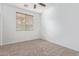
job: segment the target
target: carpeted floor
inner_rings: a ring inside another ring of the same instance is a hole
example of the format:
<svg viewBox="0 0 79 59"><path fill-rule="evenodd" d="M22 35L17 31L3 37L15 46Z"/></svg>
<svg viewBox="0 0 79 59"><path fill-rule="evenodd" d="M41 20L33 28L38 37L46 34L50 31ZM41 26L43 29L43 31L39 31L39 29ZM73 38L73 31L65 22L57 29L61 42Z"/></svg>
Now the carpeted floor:
<svg viewBox="0 0 79 59"><path fill-rule="evenodd" d="M36 40L32 40L24 42L12 44L2 46L1 48L0 46L0 55L3 56L79 56L79 52L73 50L60 46L53 43L51 43L45 40L38 39Z"/></svg>

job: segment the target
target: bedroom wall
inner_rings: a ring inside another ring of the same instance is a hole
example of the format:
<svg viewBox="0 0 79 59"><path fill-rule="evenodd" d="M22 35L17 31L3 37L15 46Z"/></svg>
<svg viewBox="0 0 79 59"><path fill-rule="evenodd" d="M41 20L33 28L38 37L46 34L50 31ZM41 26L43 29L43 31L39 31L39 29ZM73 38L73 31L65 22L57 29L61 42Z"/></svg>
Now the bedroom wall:
<svg viewBox="0 0 79 59"><path fill-rule="evenodd" d="M1 3L0 5L0 46L2 43L2 21L1 16L2 18L1 13Z"/></svg>
<svg viewBox="0 0 79 59"><path fill-rule="evenodd" d="M3 44L7 44L19 42L24 41L36 39L40 38L40 14L38 13L33 12L28 10L17 8L17 7L5 4L3 4L3 16L4 14L3 19ZM33 19L33 31L16 31L16 12L20 12L30 14L34 16Z"/></svg>
<svg viewBox="0 0 79 59"><path fill-rule="evenodd" d="M42 38L54 43L61 45L68 48L73 49L77 51L79 51L79 4L68 4L64 3L66 4L52 4L52 7L48 9L43 13L42 18L42 22L41 20L42 24L42 33L41 31L42 35Z"/></svg>

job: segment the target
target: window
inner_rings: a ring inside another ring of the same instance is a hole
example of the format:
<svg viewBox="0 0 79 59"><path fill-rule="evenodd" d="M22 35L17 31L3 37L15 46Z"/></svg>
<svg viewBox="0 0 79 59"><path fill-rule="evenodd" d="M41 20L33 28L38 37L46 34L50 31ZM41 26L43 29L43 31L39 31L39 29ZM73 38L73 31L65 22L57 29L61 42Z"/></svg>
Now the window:
<svg viewBox="0 0 79 59"><path fill-rule="evenodd" d="M33 16L31 15L26 14L18 12L16 12L16 30L19 31L29 31L33 30Z"/></svg>

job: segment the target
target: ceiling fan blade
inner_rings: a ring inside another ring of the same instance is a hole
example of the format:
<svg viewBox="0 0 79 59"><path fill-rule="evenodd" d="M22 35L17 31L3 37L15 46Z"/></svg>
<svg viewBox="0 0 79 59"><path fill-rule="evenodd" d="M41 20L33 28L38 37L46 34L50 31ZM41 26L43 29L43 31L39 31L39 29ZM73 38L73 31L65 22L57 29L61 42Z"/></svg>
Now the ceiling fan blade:
<svg viewBox="0 0 79 59"><path fill-rule="evenodd" d="M45 7L46 5L43 3L37 3L40 5Z"/></svg>
<svg viewBox="0 0 79 59"><path fill-rule="evenodd" d="M34 10L36 8L36 4L34 4Z"/></svg>

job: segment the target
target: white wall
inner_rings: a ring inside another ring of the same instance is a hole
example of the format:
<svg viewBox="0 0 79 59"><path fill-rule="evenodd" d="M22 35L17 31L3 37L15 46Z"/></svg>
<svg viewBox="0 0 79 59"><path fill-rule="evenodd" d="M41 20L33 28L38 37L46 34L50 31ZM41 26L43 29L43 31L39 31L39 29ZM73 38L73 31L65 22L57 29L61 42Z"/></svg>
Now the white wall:
<svg viewBox="0 0 79 59"><path fill-rule="evenodd" d="M24 41L35 39L38 39L40 36L39 32L40 33L39 29L40 31L40 14L30 11L18 8L8 5L4 4L3 7L3 11L2 11L4 16L3 17L3 44L7 44L12 43ZM17 10L19 12L31 14L34 16L33 19L33 31L16 31L16 14Z"/></svg>
<svg viewBox="0 0 79 59"><path fill-rule="evenodd" d="M45 11L42 16L42 26L43 24L42 29L42 36L43 34L42 38L54 43L61 45L65 47L79 51L79 4L52 4L52 7Z"/></svg>
<svg viewBox="0 0 79 59"><path fill-rule="evenodd" d="M1 33L2 35L2 29L1 31L2 27L1 25L2 25L1 13L1 3L0 6L0 46L2 42L2 37Z"/></svg>

